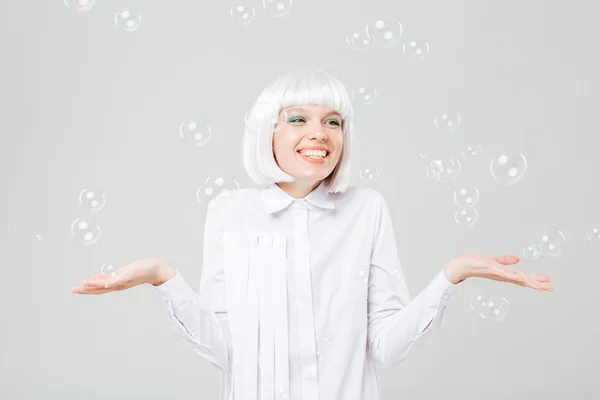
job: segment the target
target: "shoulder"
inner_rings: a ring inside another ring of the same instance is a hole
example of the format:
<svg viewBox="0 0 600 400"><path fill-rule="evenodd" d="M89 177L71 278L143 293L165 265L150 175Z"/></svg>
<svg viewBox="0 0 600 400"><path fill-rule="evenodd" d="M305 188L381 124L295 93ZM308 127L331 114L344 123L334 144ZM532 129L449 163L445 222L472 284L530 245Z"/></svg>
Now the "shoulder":
<svg viewBox="0 0 600 400"><path fill-rule="evenodd" d="M385 201L383 195L378 191L372 188L366 187L353 186L349 186L343 193L336 194L336 201L344 203L348 203L349 205L364 206L370 205L371 206L380 204Z"/></svg>

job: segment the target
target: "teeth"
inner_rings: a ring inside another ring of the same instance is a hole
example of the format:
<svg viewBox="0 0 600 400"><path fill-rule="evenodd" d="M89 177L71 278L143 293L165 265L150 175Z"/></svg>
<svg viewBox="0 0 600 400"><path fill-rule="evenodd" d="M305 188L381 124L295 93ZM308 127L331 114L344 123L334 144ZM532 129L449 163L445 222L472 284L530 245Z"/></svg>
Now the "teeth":
<svg viewBox="0 0 600 400"><path fill-rule="evenodd" d="M301 153L299 154L312 158L322 158L326 157L327 153L325 150L304 150L299 152Z"/></svg>

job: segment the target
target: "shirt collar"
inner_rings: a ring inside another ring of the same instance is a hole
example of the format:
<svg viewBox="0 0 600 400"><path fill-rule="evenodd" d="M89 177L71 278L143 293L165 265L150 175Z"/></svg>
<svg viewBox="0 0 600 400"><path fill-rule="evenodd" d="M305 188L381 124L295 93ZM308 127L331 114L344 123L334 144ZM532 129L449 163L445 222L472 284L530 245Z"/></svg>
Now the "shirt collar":
<svg viewBox="0 0 600 400"><path fill-rule="evenodd" d="M269 214L279 211L285 208L296 199L291 196L284 191L276 184L274 183L260 190L260 194L265 205L266 209ZM307 202L315 206L327 209L335 209L333 194L327 192L326 184L322 181L317 188L316 188L304 198Z"/></svg>

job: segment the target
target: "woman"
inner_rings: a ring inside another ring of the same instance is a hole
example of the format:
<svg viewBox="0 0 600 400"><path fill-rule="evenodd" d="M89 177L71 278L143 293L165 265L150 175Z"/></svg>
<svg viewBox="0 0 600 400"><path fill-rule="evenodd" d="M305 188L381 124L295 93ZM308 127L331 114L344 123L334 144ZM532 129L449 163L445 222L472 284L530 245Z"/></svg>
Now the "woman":
<svg viewBox="0 0 600 400"><path fill-rule="evenodd" d="M259 188L220 194L209 203L205 225L202 275L199 293L194 292L177 271L161 259L144 259L126 266L116 281L112 282L100 275L72 290L77 294L98 294L123 290L144 283L153 284L167 306L174 326L196 351L223 371L221 399L244 399L373 400L381 398L377 370L404 360L414 345L441 324L445 310L459 283L472 276L507 282L539 290L551 291L550 278L517 271L510 266L520 261L516 255L494 256L474 253L462 255L447 263L420 294L411 301L397 252L391 217L384 196L371 188L349 187L353 132L353 113L348 92L339 80L320 70L299 70L280 78L262 92L248 116L243 145L244 168Z"/></svg>

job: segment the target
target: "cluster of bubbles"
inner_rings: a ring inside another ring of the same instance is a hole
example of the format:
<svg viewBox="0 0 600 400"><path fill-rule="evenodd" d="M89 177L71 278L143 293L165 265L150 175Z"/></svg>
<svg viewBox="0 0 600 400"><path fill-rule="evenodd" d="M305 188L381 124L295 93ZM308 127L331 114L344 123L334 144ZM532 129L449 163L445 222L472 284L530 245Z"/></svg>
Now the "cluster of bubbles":
<svg viewBox="0 0 600 400"><path fill-rule="evenodd" d="M263 12L267 15L274 18L279 18L287 16L290 13L293 3L299 0L262 0L262 4L259 8L259 12ZM233 20L244 27L253 22L257 14L256 8L245 4L238 3L230 9L230 15Z"/></svg>
<svg viewBox="0 0 600 400"><path fill-rule="evenodd" d="M114 25L125 32L132 32L136 31L140 28L142 20L141 14L137 11L129 9L124 9L114 13ZM70 9L80 12L89 12L95 5L97 0L64 0L65 5Z"/></svg>
<svg viewBox="0 0 600 400"><path fill-rule="evenodd" d="M70 229L71 236L79 243L88 246L92 245L98 242L102 235L102 231L98 223L91 217L78 217L72 223ZM80 205L85 212L93 214L102 210L106 204L106 198L104 194L99 191L85 189L80 192L78 200ZM100 268L101 274L110 279L115 279L122 268L109 263L105 263Z"/></svg>
<svg viewBox="0 0 600 400"><path fill-rule="evenodd" d="M431 50L427 41L406 40L402 40L403 32L402 24L398 20L379 19L366 24L346 36L346 43L350 49L357 51L365 51L373 47L384 48L401 47L403 52L409 59L418 60L423 60Z"/></svg>
<svg viewBox="0 0 600 400"><path fill-rule="evenodd" d="M509 309L509 303L507 299L491 293L487 293L485 294L480 294L472 296L469 303L470 307L482 318L494 322L500 322L506 315Z"/></svg>
<svg viewBox="0 0 600 400"><path fill-rule="evenodd" d="M555 227L549 227L536 238L533 240L523 248L523 256L528 259L535 260L539 259L541 257L549 259L558 257L563 251L566 245L566 239L564 233Z"/></svg>
<svg viewBox="0 0 600 400"><path fill-rule="evenodd" d="M98 242L102 234L102 231L99 225L95 222L94 218L88 217L81 217L75 219L72 223L70 229L71 235L79 243L87 246L92 245ZM106 199L104 194L89 189L85 189L80 192L79 199L79 203L85 212L96 213L103 209L106 203Z"/></svg>
<svg viewBox="0 0 600 400"><path fill-rule="evenodd" d="M474 226L478 218L478 213L475 207L479 200L479 190L476 188L461 188L454 191L454 203L459 207L455 214L455 220L457 224L466 227L470 227Z"/></svg>

